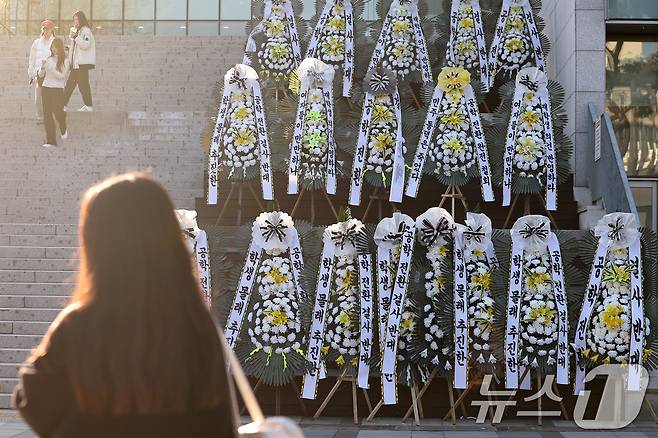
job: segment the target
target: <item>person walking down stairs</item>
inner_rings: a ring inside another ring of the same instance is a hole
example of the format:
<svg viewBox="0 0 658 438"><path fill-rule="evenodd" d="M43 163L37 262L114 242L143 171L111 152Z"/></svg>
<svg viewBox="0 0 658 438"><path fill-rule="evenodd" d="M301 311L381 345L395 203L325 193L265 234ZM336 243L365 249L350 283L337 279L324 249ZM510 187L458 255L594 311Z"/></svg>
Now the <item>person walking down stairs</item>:
<svg viewBox="0 0 658 438"><path fill-rule="evenodd" d="M41 120L43 117L41 95L41 81L38 75L43 61L51 55L50 48L51 44L55 37L54 29L55 25L53 21L46 19L41 24L41 35L33 43L30 50L28 68L28 78L30 85L35 84L35 99L37 119Z"/></svg>
<svg viewBox="0 0 658 438"><path fill-rule="evenodd" d="M44 124L46 132L46 143L42 145L46 147L57 146L55 127L55 118L59 126L62 139L66 139L68 135L66 121L66 115L64 111L64 90L69 70L69 64L65 52L64 45L61 39L55 38L51 45L51 56L43 60L39 72L39 77L43 78L42 91L42 102L44 118Z"/></svg>
<svg viewBox="0 0 658 438"><path fill-rule="evenodd" d="M79 88L84 104L78 111L83 112L89 112L93 111L91 88L89 81L89 70L94 69L96 56L95 49L95 40L86 16L82 11L76 11L73 15L74 26L71 28L69 36L70 41L69 50L69 56L71 72L65 87L65 107L67 105L76 86Z"/></svg>

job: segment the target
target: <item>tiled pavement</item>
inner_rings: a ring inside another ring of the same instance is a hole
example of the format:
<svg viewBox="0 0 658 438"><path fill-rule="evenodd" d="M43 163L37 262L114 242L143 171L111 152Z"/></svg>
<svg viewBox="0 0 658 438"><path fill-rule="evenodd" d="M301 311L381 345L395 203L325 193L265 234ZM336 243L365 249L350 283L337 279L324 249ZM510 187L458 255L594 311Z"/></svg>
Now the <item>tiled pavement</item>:
<svg viewBox="0 0 658 438"><path fill-rule="evenodd" d="M476 438L511 438L515 437L532 438L588 438L595 433L597 438L637 438L658 437L658 425L648 421L636 421L624 429L613 431L585 431L578 428L572 421L552 420L545 420L543 426L537 426L536 422L524 421L504 421L495 427L490 424L477 425L473 420L461 421L455 427L448 422L429 419L423 420L422 425L400 424L399 419L387 418L378 418L365 425L353 425L349 418L323 418L318 420L300 419L306 438ZM13 411L0 411L0 438L31 438L36 437ZM248 421L247 417L242 420Z"/></svg>

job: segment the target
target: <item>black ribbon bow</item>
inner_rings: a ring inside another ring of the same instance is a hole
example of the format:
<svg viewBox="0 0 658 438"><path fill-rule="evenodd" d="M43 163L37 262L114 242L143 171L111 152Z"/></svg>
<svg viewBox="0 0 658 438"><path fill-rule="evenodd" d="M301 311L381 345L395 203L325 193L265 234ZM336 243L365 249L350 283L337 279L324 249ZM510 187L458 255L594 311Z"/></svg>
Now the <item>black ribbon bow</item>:
<svg viewBox="0 0 658 438"><path fill-rule="evenodd" d="M182 230L184 231L183 232L186 237L193 239L195 239L194 228L186 228Z"/></svg>
<svg viewBox="0 0 658 438"><path fill-rule="evenodd" d="M330 232L332 241L336 247L340 247L341 250L344 249L345 245L349 243L354 245L356 239L358 234L357 230L357 224L353 224L343 231L335 231L333 230Z"/></svg>
<svg viewBox="0 0 658 438"><path fill-rule="evenodd" d="M247 89L247 80L246 78L241 76L237 69L234 68L231 76L229 79L229 84L233 85L237 85L238 87L239 88L243 90Z"/></svg>
<svg viewBox="0 0 658 438"><path fill-rule="evenodd" d="M615 222L614 224L607 224L610 229L608 233L608 237L613 240L617 241L622 239L622 234L625 227L625 225L621 222L622 218L618 217Z"/></svg>
<svg viewBox="0 0 658 438"><path fill-rule="evenodd" d="M371 77L369 83L371 89L376 92L383 92L387 90L390 84L390 79L386 73L374 72Z"/></svg>
<svg viewBox="0 0 658 438"><path fill-rule="evenodd" d="M402 239L404 233L407 228L407 227L406 223L402 222L400 222L397 232L393 232L386 234L383 238L383 240L390 241L394 241Z"/></svg>
<svg viewBox="0 0 658 438"><path fill-rule="evenodd" d="M440 235L446 237L450 235L451 231L451 226L446 218L442 217L435 226L427 219L423 219L421 229L421 241L427 246L431 246Z"/></svg>
<svg viewBox="0 0 658 438"><path fill-rule="evenodd" d="M288 228L288 226L283 224L283 219L279 219L278 223L275 225L268 220L265 221L266 225L260 227L262 235L267 243L272 237L276 237L282 243L286 235L284 230Z"/></svg>
<svg viewBox="0 0 658 438"><path fill-rule="evenodd" d="M519 235L525 239L527 239L533 236L537 236L540 238L545 239L548 235L548 230L545 226L545 224L540 224L534 227L527 223L524 224L524 228L518 231Z"/></svg>
<svg viewBox="0 0 658 438"><path fill-rule="evenodd" d="M463 232L463 237L468 241L473 241L481 244L484 238L485 234L482 230L483 227L481 225L474 230L472 227L467 225L467 229Z"/></svg>
<svg viewBox="0 0 658 438"><path fill-rule="evenodd" d="M314 69L310 69L307 74L311 77L312 87L313 88L321 88L324 82L324 77L322 73Z"/></svg>
<svg viewBox="0 0 658 438"><path fill-rule="evenodd" d="M529 76L530 75L525 74L523 75L522 75L519 81L520 83L521 84L528 88L529 90L533 92L537 92L539 87L539 83L531 80Z"/></svg>

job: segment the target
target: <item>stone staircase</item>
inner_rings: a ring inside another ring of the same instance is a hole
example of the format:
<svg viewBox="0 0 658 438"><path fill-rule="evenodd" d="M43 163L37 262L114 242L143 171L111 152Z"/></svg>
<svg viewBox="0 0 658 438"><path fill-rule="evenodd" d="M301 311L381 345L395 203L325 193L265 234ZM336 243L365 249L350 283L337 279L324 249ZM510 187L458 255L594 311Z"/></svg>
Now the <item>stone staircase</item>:
<svg viewBox="0 0 658 438"><path fill-rule="evenodd" d="M3 62L0 66L0 234L0 408L9 408L11 393L16 383L16 369L42 337L50 323L67 302L72 288L77 267L77 220L80 196L91 184L113 174L131 170L146 171L167 187L177 208L194 208L194 198L203 195L205 150L200 147L199 137L207 122L206 110L213 105L212 85L222 77L228 66L241 60L243 39L230 37L98 37L97 42L97 67L91 74L95 113L68 112L69 140L59 142L59 148L42 149L45 136L43 126L36 124L35 110L25 72L31 37L0 37L0 44L3 48ZM77 92L68 107L73 110L83 105Z"/></svg>

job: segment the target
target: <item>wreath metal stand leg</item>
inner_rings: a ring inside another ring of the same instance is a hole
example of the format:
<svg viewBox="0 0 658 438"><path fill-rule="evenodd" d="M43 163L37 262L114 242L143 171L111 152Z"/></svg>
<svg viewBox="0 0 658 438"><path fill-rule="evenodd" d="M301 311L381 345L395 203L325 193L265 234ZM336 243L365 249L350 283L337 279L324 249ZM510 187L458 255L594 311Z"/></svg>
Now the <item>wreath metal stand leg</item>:
<svg viewBox="0 0 658 438"><path fill-rule="evenodd" d="M378 197L379 191L379 187L376 187L372 194L371 194L369 198L370 198L365 211L362 218L362 221L365 222L369 212L375 200L379 200L379 195ZM381 210L380 212L380 217L381 215Z"/></svg>
<svg viewBox="0 0 658 438"><path fill-rule="evenodd" d="M224 214L229 203L230 198L231 198L235 188L236 184L235 182L231 182L231 187L222 207L218 215L216 220L215 225L219 225L220 222L223 217Z"/></svg>
<svg viewBox="0 0 658 438"><path fill-rule="evenodd" d="M563 399L561 396L558 385L556 384L555 379L552 384L553 390L553 392L561 398L560 403L559 401L561 411L563 416L565 420L570 420L569 415L567 410L564 404Z"/></svg>
<svg viewBox="0 0 658 438"><path fill-rule="evenodd" d="M338 376L335 384L313 416L314 419L318 419L321 414L335 394L338 389L343 382L350 382L351 386L353 411L353 420L355 425L358 424L357 382L357 379L353 376L348 376L346 370L340 375ZM367 391L364 389L363 391L368 408L372 413L372 409Z"/></svg>
<svg viewBox="0 0 658 438"><path fill-rule="evenodd" d="M419 415L418 406L416 402L417 395L415 396L413 388L409 388L411 389L412 403L412 407L414 415L415 422L416 426L420 424L419 420ZM367 422L371 421L383 405L383 397L373 409L370 414L365 421Z"/></svg>
<svg viewBox="0 0 658 438"><path fill-rule="evenodd" d="M434 368L427 380L416 396L419 403L429 386L438 373L438 369ZM402 419L402 422L406 421L412 413L413 409L413 405L410 406Z"/></svg>
<svg viewBox="0 0 658 438"><path fill-rule="evenodd" d="M537 400L538 411L537 422L539 426L543 426L542 404L542 397L540 396ZM538 369L536 378L537 382L537 391L540 391L542 387L542 373Z"/></svg>
<svg viewBox="0 0 658 438"><path fill-rule="evenodd" d="M654 422L658 424L658 417L650 401L645 397L643 401L643 403L645 406L645 408L654 421Z"/></svg>
<svg viewBox="0 0 658 438"><path fill-rule="evenodd" d="M223 203L223 205L216 219L215 225L219 225L230 203L229 203L235 191L236 186L238 189L238 205L239 207L237 211L236 225L241 225L242 217L243 191L243 186L246 185L261 211L265 211L265 207L261 200L261 198L253 187L251 182L244 182L231 182L231 187Z"/></svg>
<svg viewBox="0 0 658 438"><path fill-rule="evenodd" d="M456 402L452 403L451 401L451 409L447 412L443 418L443 420L447 420L448 416L450 416L454 425L456 421L455 418L455 411L458 406L461 408L463 416L467 417L465 407L463 404L467 395L474 389L477 384L481 383L481 380L472 379L467 388L461 392ZM451 395L453 387L453 383L452 379L448 379L449 388L449 392ZM453 398L452 394L450 397Z"/></svg>

